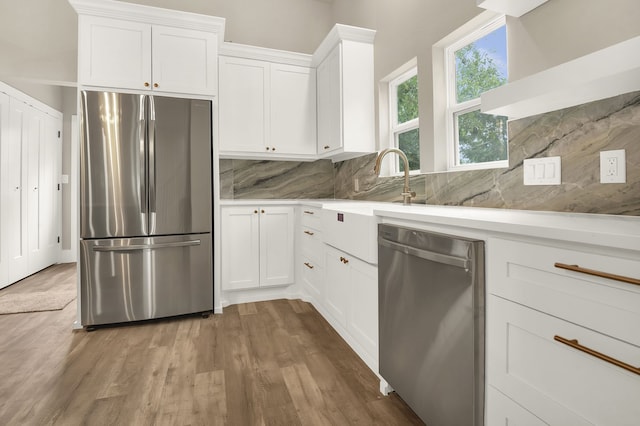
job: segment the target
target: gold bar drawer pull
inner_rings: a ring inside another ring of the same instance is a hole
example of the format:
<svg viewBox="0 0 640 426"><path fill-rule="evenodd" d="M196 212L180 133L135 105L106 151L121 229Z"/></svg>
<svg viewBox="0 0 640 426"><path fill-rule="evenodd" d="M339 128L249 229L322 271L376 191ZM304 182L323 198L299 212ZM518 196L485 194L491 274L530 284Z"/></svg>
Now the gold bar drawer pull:
<svg viewBox="0 0 640 426"><path fill-rule="evenodd" d="M577 265L570 265L557 262L553 264L557 268L564 269L589 275L605 278L627 283L636 285L640 285L640 279L633 278L590 269L584 268Z"/></svg>
<svg viewBox="0 0 640 426"><path fill-rule="evenodd" d="M304 265L308 267L309 269L313 269L314 267L313 265L309 265L311 264L307 262L304 262Z"/></svg>
<svg viewBox="0 0 640 426"><path fill-rule="evenodd" d="M315 213L312 211L304 210L306 211L302 211L306 214L308 214L312 215Z"/></svg>
<svg viewBox="0 0 640 426"><path fill-rule="evenodd" d="M309 235L312 236L314 235L314 232L313 232L306 230L305 229L304 233Z"/></svg>
<svg viewBox="0 0 640 426"><path fill-rule="evenodd" d="M555 335L554 340L595 357L604 361L610 363L633 373L640 375L640 368L632 366L609 356L596 351L580 344L577 339L567 339L561 336Z"/></svg>

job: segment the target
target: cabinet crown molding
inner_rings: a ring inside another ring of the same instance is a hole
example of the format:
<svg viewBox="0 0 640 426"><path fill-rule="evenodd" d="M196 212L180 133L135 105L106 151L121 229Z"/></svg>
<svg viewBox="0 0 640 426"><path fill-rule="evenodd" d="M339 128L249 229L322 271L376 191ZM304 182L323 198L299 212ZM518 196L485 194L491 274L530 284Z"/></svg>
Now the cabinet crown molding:
<svg viewBox="0 0 640 426"><path fill-rule="evenodd" d="M153 24L170 26L217 33L221 42L224 38L225 18L213 16L135 4L112 0L67 0L79 15L90 15Z"/></svg>
<svg viewBox="0 0 640 426"><path fill-rule="evenodd" d="M311 67L312 56L308 54L287 51L275 49L254 46L229 42L223 42L220 47L219 54L225 56L251 59L301 66Z"/></svg>
<svg viewBox="0 0 640 426"><path fill-rule="evenodd" d="M352 26L341 24L336 24L321 43L314 53L312 61L313 66L317 66L329 53L337 44L343 41L349 41L373 44L376 32L375 30Z"/></svg>

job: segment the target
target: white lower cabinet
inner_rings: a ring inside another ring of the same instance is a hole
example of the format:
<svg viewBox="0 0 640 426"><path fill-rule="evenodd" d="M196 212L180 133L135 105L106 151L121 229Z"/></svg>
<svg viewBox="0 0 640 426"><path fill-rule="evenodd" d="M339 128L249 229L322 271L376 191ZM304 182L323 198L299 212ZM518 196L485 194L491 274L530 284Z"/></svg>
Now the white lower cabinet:
<svg viewBox="0 0 640 426"><path fill-rule="evenodd" d="M377 267L330 246L325 245L325 263L326 271L324 309L329 316L328 320L343 336L361 358L376 372L378 360L378 290Z"/></svg>
<svg viewBox="0 0 640 426"><path fill-rule="evenodd" d="M300 225L298 228L298 233L300 248L295 251L301 255L299 260L301 275L302 290L306 298L314 304L320 303L324 298L325 279L324 262L324 246L322 238L322 228L320 218L321 209L310 206L302 206L300 212Z"/></svg>
<svg viewBox="0 0 640 426"><path fill-rule="evenodd" d="M560 247L549 240L539 244L490 238L489 245L487 316L487 384L534 416L522 424L577 425L637 425L640 418L640 369L640 287L616 279L591 275L594 270L637 278L640 268L636 253L620 253L614 257L609 250L583 252L581 247ZM507 404L493 404L493 399L488 399L487 424L505 424L505 418L515 416ZM568 271L562 265L577 269Z"/></svg>
<svg viewBox="0 0 640 426"><path fill-rule="evenodd" d="M294 207L282 206L234 206L222 208L222 251L221 255L222 263L222 290L238 290L292 284L294 280Z"/></svg>

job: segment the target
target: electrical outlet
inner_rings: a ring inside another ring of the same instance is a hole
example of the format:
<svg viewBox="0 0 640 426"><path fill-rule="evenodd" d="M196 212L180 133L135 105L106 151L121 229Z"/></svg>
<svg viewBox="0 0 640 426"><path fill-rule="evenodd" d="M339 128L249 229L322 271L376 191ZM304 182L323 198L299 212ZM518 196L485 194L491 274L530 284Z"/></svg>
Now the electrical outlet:
<svg viewBox="0 0 640 426"><path fill-rule="evenodd" d="M625 150L612 150L608 151L600 151L600 183L626 183L626 169Z"/></svg>

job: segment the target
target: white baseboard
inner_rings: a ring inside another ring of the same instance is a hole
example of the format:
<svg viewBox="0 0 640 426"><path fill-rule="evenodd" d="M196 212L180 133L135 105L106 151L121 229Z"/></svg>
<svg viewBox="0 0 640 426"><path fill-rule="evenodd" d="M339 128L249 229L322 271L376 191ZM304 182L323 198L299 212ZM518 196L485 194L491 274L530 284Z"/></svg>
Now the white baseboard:
<svg viewBox="0 0 640 426"><path fill-rule="evenodd" d="M58 262L61 263L76 263L77 261L77 257L75 253L71 250L63 250L65 249L61 250L60 251Z"/></svg>

